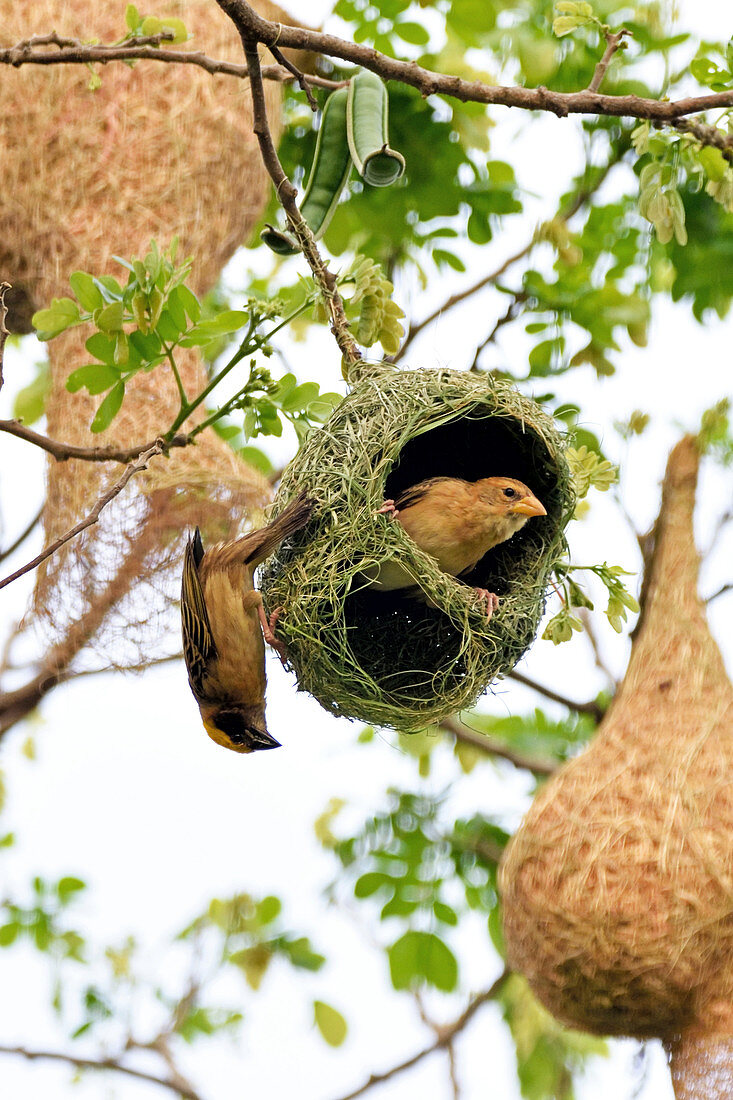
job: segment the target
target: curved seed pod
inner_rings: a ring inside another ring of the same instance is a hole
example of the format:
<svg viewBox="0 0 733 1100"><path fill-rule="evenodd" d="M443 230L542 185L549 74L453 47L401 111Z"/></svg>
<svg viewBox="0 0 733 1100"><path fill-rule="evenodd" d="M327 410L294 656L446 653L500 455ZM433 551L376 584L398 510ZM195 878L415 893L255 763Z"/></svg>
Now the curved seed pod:
<svg viewBox="0 0 733 1100"><path fill-rule="evenodd" d="M348 89L344 87L336 90L327 99L324 107L311 171L300 208L301 214L317 240L323 235L330 221L349 176L352 164L347 137L347 113ZM260 238L275 252L282 255L290 255L300 250L297 241L291 234L267 225Z"/></svg>
<svg viewBox="0 0 733 1100"><path fill-rule="evenodd" d="M350 80L348 92L347 129L349 150L357 170L366 182L374 186L388 186L400 178L404 171L405 161L400 153L390 148L388 142L388 96L386 88L380 77L368 70L361 70Z"/></svg>

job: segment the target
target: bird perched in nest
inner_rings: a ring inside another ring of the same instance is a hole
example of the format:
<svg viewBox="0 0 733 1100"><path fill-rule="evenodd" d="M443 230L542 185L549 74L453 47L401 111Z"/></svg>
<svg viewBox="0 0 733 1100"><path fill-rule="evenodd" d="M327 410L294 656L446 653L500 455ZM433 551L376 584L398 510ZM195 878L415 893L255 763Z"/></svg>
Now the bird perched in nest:
<svg viewBox="0 0 733 1100"><path fill-rule="evenodd" d="M525 484L512 478L490 477L473 482L449 477L434 477L422 481L406 490L395 500L386 500L377 514L387 514L401 525L419 547L434 558L445 572L455 576L469 572L491 548L511 538L531 517L546 515L546 509ZM405 588L412 597L427 599L411 575L394 560L389 560L369 573L372 587L385 592ZM489 618L498 605L498 596L478 587L475 591L485 600Z"/></svg>
<svg viewBox="0 0 733 1100"><path fill-rule="evenodd" d="M281 609L274 610L268 621L263 608L261 594L254 589L254 570L289 536L305 526L315 503L301 493L269 524L234 541L219 544L204 550L198 527L187 543L184 558L181 600L183 650L191 689L198 704L205 729L215 742L242 754L280 746L268 732L265 719L265 640L283 654L285 646L275 637L274 630Z"/></svg>

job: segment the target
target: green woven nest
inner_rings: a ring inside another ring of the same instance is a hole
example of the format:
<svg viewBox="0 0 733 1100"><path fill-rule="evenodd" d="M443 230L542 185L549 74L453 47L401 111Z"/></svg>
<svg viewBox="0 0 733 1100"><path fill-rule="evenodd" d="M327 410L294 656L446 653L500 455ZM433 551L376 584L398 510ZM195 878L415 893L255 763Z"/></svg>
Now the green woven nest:
<svg viewBox="0 0 733 1100"><path fill-rule="evenodd" d="M445 370L399 370L374 366L338 407L322 430L312 434L285 472L273 511L277 512L302 489L318 501L309 525L282 546L264 569L262 589L267 609L283 607L277 630L287 644L300 689L310 692L328 712L412 733L474 703L493 680L511 670L532 642L542 613L548 576L564 545L563 530L574 509L574 499L562 439L553 422L538 405L507 384L482 375ZM501 605L488 623L480 600L471 588L441 571L433 559L418 549L398 523L376 513L384 500L425 478L442 474L474 480L487 476L512 476L526 482L546 507L548 516L532 519L513 539L491 550L465 580L500 595ZM437 606L367 589L361 571L390 557L398 558Z"/></svg>

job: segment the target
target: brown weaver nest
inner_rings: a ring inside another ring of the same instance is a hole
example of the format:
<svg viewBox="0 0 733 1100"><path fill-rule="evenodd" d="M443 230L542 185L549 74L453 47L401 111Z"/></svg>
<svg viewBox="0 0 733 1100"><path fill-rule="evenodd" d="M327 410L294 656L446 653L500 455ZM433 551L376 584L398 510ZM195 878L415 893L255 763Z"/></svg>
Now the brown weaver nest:
<svg viewBox="0 0 733 1100"><path fill-rule="evenodd" d="M274 506L274 514L303 489L318 502L309 525L285 543L266 565L260 584L267 609L283 608L277 629L284 641L301 690L309 691L329 713L413 733L473 704L493 680L511 670L532 642L542 613L549 574L564 547L564 528L574 510L575 501L562 438L550 416L509 384L487 376L448 370L398 370L386 365L370 368L320 431L314 432L285 471ZM420 550L398 524L376 513L386 497L396 498L402 490L428 477L444 475L474 480L487 476L510 476L526 482L543 503L548 513L526 525L515 537L490 551L461 582L441 571L434 559ZM391 593L378 593L367 587L362 570L395 556L407 568L435 606ZM500 596L501 605L490 620L470 585L486 588Z"/></svg>

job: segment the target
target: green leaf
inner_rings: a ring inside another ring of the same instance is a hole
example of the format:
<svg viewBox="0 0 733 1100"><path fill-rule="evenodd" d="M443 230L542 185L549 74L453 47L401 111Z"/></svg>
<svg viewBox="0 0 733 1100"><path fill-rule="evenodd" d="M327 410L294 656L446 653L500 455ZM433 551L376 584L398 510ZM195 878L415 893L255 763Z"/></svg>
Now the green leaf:
<svg viewBox="0 0 733 1100"><path fill-rule="evenodd" d="M125 13L125 21L127 26L130 31L135 31L139 25L140 21L140 16L137 7L132 4L128 4Z"/></svg>
<svg viewBox="0 0 733 1100"><path fill-rule="evenodd" d="M388 956L392 983L395 989L407 989L422 981L445 992L450 992L456 988L458 977L458 968L456 958L446 944L435 934L417 931L408 931L388 949Z"/></svg>
<svg viewBox="0 0 733 1100"><path fill-rule="evenodd" d="M325 957L313 951L309 939L304 936L293 940L285 941L282 945L282 949L289 958L291 963L296 967L314 971L319 970L325 963Z"/></svg>
<svg viewBox="0 0 733 1100"><path fill-rule="evenodd" d="M38 338L43 341L49 340L80 320L80 313L76 302L69 298L53 299L50 308L40 310L33 314L32 323L36 330Z"/></svg>
<svg viewBox="0 0 733 1100"><path fill-rule="evenodd" d="M268 457L263 451L256 447L247 445L239 448L238 453L243 460L251 466L267 477L274 471L274 466Z"/></svg>
<svg viewBox="0 0 733 1100"><path fill-rule="evenodd" d="M169 296L169 301L175 298L181 305L194 325L199 321L201 313L201 307L197 297L187 286L181 284L173 289Z"/></svg>
<svg viewBox="0 0 733 1100"><path fill-rule="evenodd" d="M91 424L91 432L98 433L107 429L119 411L124 397L125 387L123 381L118 381L112 388L99 407Z"/></svg>
<svg viewBox="0 0 733 1100"><path fill-rule="evenodd" d="M56 886L57 893L62 904L66 904L75 893L86 889L86 883L82 880L76 877L70 876L65 876L59 880Z"/></svg>
<svg viewBox="0 0 733 1100"><path fill-rule="evenodd" d="M17 937L20 931L20 925L16 922L12 922L0 927L0 947L6 947L11 945Z"/></svg>
<svg viewBox="0 0 733 1100"><path fill-rule="evenodd" d="M66 382L67 391L74 393L82 388L86 388L90 394L95 395L106 391L119 382L120 378L120 373L118 369L106 363L94 363L78 368L69 375Z"/></svg>
<svg viewBox="0 0 733 1100"><path fill-rule="evenodd" d="M218 314L215 318L200 322L190 330L181 342L183 346L191 346L208 343L216 337L230 334L239 330L246 324L249 318L249 314L243 311L236 311L228 310Z"/></svg>
<svg viewBox="0 0 733 1100"><path fill-rule="evenodd" d="M289 413L300 412L318 397L319 393L319 385L314 382L307 382L297 386L288 393L279 403L283 411Z"/></svg>
<svg viewBox="0 0 733 1100"><path fill-rule="evenodd" d="M313 1002L314 1014L314 1021L323 1039L330 1045L334 1047L340 1046L345 1040L348 1029L345 1018L336 1009L324 1002L317 1000Z"/></svg>
<svg viewBox="0 0 733 1100"><path fill-rule="evenodd" d="M501 913L501 908L498 903L491 911L488 918L488 931L493 944L497 952L503 957L505 956L505 944Z"/></svg>
<svg viewBox="0 0 733 1100"><path fill-rule="evenodd" d="M394 25L394 32L397 37L408 43L420 46L424 46L428 44L430 40L430 36L426 28L419 23L408 21L403 22L396 22Z"/></svg>
<svg viewBox="0 0 733 1100"><path fill-rule="evenodd" d="M113 365L116 347L116 341L114 337L108 336L101 332L97 332L88 339L85 344L87 351L97 359L104 363Z"/></svg>
<svg viewBox="0 0 733 1100"><path fill-rule="evenodd" d="M394 880L389 876L380 872L368 872L361 876L354 885L354 896L361 899L373 895L376 891L385 886L389 886L394 887Z"/></svg>
<svg viewBox="0 0 733 1100"><path fill-rule="evenodd" d="M435 900L433 904L433 911L437 919L442 922L455 927L458 923L458 916L454 909L441 901Z"/></svg>
<svg viewBox="0 0 733 1100"><path fill-rule="evenodd" d="M31 425L41 418L45 410L46 400L51 388L50 366L46 360L36 365L37 374L31 382L16 393L13 405L13 416L27 425Z"/></svg>
<svg viewBox="0 0 733 1100"><path fill-rule="evenodd" d="M722 180L726 174L728 163L720 149L710 146L706 146L699 150L697 156L709 179L718 182Z"/></svg>
<svg viewBox="0 0 733 1100"><path fill-rule="evenodd" d="M92 275L82 271L75 271L69 278L70 285L83 309L90 313L104 305L102 294Z"/></svg>
<svg viewBox="0 0 733 1100"><path fill-rule="evenodd" d="M182 331L186 329L187 325L184 311L180 308L180 315L181 321L180 325L173 316L170 310L167 308L162 310L154 329L161 339L169 344L177 342Z"/></svg>
<svg viewBox="0 0 733 1100"><path fill-rule="evenodd" d="M282 902L277 896L269 895L262 899L257 903L255 908L256 918L260 925L264 925L268 924L275 920L280 914L282 909Z"/></svg>
<svg viewBox="0 0 733 1100"><path fill-rule="evenodd" d="M100 330L104 332L115 332L120 330L122 325L124 314L124 307L122 301L115 301L104 307L100 311L95 317L95 322Z"/></svg>

